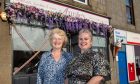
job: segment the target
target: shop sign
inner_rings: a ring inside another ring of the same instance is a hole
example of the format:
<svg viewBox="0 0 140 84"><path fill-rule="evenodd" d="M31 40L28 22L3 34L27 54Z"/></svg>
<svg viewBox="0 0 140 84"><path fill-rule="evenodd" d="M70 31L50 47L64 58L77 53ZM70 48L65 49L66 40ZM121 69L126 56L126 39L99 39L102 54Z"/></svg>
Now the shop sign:
<svg viewBox="0 0 140 84"><path fill-rule="evenodd" d="M15 3L21 3L27 5L34 6L41 9L50 11L54 12L63 13L65 15L69 15L75 17L86 19L88 19L92 21L94 21L98 23L101 23L109 25L109 19L101 16L96 15L82 11L75 9L65 6L56 4L51 2L49 2L46 0L10 0L10 2Z"/></svg>
<svg viewBox="0 0 140 84"><path fill-rule="evenodd" d="M114 29L114 43L116 43L118 41L124 40L121 42L125 44L127 43L126 38L126 31L121 30L117 29Z"/></svg>
<svg viewBox="0 0 140 84"><path fill-rule="evenodd" d="M127 32L127 44L140 45L140 34L135 33L131 32Z"/></svg>

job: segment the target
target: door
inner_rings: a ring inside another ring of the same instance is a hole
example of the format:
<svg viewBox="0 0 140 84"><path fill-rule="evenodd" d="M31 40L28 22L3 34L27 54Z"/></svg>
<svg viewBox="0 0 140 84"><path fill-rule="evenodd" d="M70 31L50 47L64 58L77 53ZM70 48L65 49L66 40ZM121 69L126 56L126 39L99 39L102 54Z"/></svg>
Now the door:
<svg viewBox="0 0 140 84"><path fill-rule="evenodd" d="M118 64L119 72L119 76L120 84L128 84L128 80L127 67L126 54L125 52L119 51L118 56L119 59Z"/></svg>

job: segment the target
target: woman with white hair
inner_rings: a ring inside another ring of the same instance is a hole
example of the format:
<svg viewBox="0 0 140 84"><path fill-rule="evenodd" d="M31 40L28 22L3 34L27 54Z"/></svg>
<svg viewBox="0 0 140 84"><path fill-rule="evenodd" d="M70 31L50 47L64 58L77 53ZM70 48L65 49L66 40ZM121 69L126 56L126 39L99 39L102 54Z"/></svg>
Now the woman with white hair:
<svg viewBox="0 0 140 84"><path fill-rule="evenodd" d="M93 38L92 38L93 36L90 30L88 29L83 29L81 30L80 30L78 38L78 45L81 51L76 54L70 63L67 68L66 75L68 80L66 80L67 84L104 84L105 82L105 78L103 77L108 76L109 72L109 66L107 61L103 55L104 54L97 53L92 50L92 42Z"/></svg>

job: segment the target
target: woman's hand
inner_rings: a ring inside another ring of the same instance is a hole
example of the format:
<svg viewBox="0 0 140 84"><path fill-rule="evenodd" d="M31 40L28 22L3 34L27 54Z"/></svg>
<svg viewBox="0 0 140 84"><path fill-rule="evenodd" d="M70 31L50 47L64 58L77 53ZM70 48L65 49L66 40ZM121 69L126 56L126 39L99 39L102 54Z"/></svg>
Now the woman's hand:
<svg viewBox="0 0 140 84"><path fill-rule="evenodd" d="M89 80L87 84L101 84L102 80L103 80L105 79L101 76L95 76L93 77Z"/></svg>

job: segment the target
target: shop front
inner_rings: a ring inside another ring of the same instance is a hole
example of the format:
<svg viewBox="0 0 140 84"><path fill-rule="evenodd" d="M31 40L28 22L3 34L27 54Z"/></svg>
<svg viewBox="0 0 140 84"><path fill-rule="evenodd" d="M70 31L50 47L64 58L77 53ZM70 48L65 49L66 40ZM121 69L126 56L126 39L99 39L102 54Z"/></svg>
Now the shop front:
<svg viewBox="0 0 140 84"><path fill-rule="evenodd" d="M139 81L139 54L140 56L139 52L140 46L139 47L140 39L140 34L130 32L117 29L115 29L114 32L114 37L115 41L119 40L123 40L122 42L122 46L118 53L118 68L119 76L120 84L126 84L134 82Z"/></svg>
<svg viewBox="0 0 140 84"><path fill-rule="evenodd" d="M130 44L126 46L127 48L126 47L127 51L127 56L128 56L127 60L128 66L127 64L128 68L129 82L134 82L139 81L140 82L139 76L140 76L139 72L140 66L139 65L140 55L139 51L140 47L140 34L137 33L127 32L127 43Z"/></svg>
<svg viewBox="0 0 140 84"><path fill-rule="evenodd" d="M57 4L53 2L42 0L10 0L10 4L8 4L6 8L6 12L9 14L11 22L12 23L10 27L10 33L12 37L13 53L13 84L34 84L36 83L36 79L37 67L42 53L51 49L51 47L48 40L49 37L48 37L51 30L52 29L57 27L62 29L66 32L69 39L68 43L64 49L66 51L71 52L73 53L78 52L79 49L77 45L77 35L79 30L83 28L88 28L92 30L93 32L93 50L97 52L101 52L101 53L105 54L107 60L109 61L108 49L107 47L108 43L107 42L108 38L107 33L108 35L109 25L109 18L97 15L80 10L67 6L68 5Z"/></svg>

